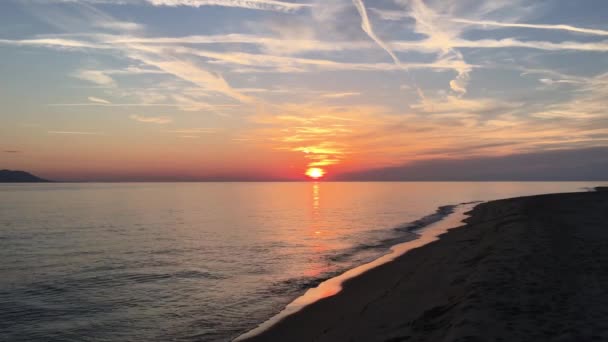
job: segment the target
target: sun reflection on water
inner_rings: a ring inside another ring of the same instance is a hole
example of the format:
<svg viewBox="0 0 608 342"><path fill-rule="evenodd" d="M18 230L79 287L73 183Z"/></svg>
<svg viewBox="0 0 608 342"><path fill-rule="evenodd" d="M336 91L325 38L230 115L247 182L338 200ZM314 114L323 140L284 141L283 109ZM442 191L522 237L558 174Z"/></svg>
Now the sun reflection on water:
<svg viewBox="0 0 608 342"><path fill-rule="evenodd" d="M311 184L311 199L309 231L309 235L312 240L312 244L311 248L315 256L316 255L323 255L332 247L328 243L326 234L325 225L321 211L321 191L319 182L315 182ZM314 259L309 265L309 266L304 272L305 275L311 277L316 277L330 270L331 265L327 261L319 259Z"/></svg>
<svg viewBox="0 0 608 342"><path fill-rule="evenodd" d="M312 200L313 214L319 214L320 198L320 186L318 182L314 182L312 186Z"/></svg>

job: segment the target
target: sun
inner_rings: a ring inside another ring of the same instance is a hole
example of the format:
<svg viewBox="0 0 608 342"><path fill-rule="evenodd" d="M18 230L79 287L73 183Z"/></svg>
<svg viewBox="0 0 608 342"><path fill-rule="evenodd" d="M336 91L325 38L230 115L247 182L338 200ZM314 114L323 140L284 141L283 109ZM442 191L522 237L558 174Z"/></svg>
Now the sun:
<svg viewBox="0 0 608 342"><path fill-rule="evenodd" d="M308 168L305 174L311 178L316 180L321 178L325 175L325 171L323 169L319 168Z"/></svg>

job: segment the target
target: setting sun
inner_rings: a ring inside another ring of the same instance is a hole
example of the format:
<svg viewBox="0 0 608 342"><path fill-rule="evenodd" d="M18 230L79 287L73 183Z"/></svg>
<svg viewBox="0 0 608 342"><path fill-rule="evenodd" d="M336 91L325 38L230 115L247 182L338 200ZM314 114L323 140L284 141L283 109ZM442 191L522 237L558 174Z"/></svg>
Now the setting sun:
<svg viewBox="0 0 608 342"><path fill-rule="evenodd" d="M314 179L318 179L324 176L325 175L325 171L323 169L319 168L309 168L306 172L305 174L311 178Z"/></svg>

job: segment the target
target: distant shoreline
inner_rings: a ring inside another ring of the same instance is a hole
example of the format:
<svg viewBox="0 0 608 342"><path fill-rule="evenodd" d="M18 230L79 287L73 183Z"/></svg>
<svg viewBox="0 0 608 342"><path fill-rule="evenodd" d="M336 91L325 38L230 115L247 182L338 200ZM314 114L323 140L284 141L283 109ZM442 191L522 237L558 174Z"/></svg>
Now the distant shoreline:
<svg viewBox="0 0 608 342"><path fill-rule="evenodd" d="M465 339L479 341L502 339L506 341L608 339L608 324L605 319L608 312L608 271L605 266L608 262L608 196L607 187L597 187L595 192L586 192L532 196L486 202L476 206L462 229L451 230L437 241L410 251L390 262L371 269L345 282L340 293L320 300L283 319L258 335L244 341L436 341Z"/></svg>
<svg viewBox="0 0 608 342"><path fill-rule="evenodd" d="M38 177L28 172L19 170L14 170L2 169L0 172L0 183L51 183L52 181Z"/></svg>
<svg viewBox="0 0 608 342"><path fill-rule="evenodd" d="M443 182L450 183L563 183L586 182L608 182L608 179L604 180L589 180L585 179L579 180L409 180L386 180L360 181L328 180L317 181L309 180L184 180L152 181L82 181L78 180L74 181L66 180L45 180L41 181L4 181L0 180L0 184L29 184L41 183L64 184L122 184L131 183L135 184L142 183L228 183L319 183L406 183L439 183Z"/></svg>

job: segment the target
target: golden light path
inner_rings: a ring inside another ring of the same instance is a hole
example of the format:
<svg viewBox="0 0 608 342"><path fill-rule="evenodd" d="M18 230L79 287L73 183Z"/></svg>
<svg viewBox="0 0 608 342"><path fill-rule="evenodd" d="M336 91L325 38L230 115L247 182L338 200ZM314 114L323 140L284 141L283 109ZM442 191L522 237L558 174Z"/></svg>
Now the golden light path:
<svg viewBox="0 0 608 342"><path fill-rule="evenodd" d="M255 336L266 330L286 317L294 314L307 306L324 298L334 296L342 290L344 282L374 268L387 263L412 250L432 242L438 240L439 236L456 227L462 227L463 220L469 216L466 213L470 211L475 204L465 204L458 207L454 212L444 219L428 226L419 232L419 238L402 243L391 247L390 252L366 264L361 265L347 271L335 277L322 282L317 287L308 289L305 293L286 306L281 312L258 326L252 330L236 338L234 341L238 342Z"/></svg>
<svg viewBox="0 0 608 342"><path fill-rule="evenodd" d="M308 168L305 174L311 178L316 180L321 178L325 175L325 171L323 169L319 168Z"/></svg>

